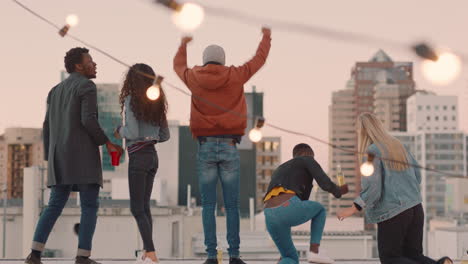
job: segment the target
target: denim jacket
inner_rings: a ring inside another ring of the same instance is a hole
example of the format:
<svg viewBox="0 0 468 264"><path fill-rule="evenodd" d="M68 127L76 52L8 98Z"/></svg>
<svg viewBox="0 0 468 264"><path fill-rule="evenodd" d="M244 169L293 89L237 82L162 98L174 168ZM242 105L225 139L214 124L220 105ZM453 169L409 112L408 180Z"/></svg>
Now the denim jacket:
<svg viewBox="0 0 468 264"><path fill-rule="evenodd" d="M167 141L170 137L169 127L164 127L156 126L152 124L142 121L137 120L131 108L130 103L130 96L126 96L124 104L125 114L125 126L119 127L119 133L121 137L126 139L126 145L130 146L138 142L155 141L159 142L163 142Z"/></svg>
<svg viewBox="0 0 468 264"><path fill-rule="evenodd" d="M419 168L411 167L405 170L399 171L393 170L387 167L378 157L382 157L382 152L386 152L385 148L381 144L379 149L375 143L368 147L367 151L374 154L376 158L373 160L374 172L370 177L361 176L361 192L358 198L354 202L365 209L365 214L369 223L379 223L389 219L401 213L406 210L415 206L422 202L421 194L420 190L421 176ZM418 164L409 151L407 151L407 158L409 163L414 164ZM383 157L387 156L384 153Z"/></svg>

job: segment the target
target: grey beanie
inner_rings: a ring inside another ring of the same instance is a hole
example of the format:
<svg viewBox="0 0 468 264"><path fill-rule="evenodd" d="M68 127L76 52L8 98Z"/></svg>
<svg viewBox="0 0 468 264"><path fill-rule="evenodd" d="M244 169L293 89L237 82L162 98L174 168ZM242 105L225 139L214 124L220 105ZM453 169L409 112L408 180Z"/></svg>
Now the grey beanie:
<svg viewBox="0 0 468 264"><path fill-rule="evenodd" d="M203 63L204 65L209 62L214 62L222 64L220 65L225 65L225 53L223 48L217 45L211 45L207 47L206 47L203 53Z"/></svg>

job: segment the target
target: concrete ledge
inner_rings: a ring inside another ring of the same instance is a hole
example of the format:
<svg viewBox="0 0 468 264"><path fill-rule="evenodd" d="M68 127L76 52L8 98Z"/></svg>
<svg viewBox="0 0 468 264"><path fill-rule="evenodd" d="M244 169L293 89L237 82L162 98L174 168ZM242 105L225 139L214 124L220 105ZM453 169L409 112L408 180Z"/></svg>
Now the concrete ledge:
<svg viewBox="0 0 468 264"><path fill-rule="evenodd" d="M377 259L351 259L341 260L339 259L334 261L337 264L359 264L363 263L366 264L380 264L380 261ZM205 259L161 259L161 264L174 264L178 263L189 264L202 264ZM114 263L119 264L133 264L135 260L133 259L95 259L99 262L103 264L110 264ZM60 263L67 264L74 264L74 260L68 258L68 259L59 258L49 259L46 258L41 261L45 264L56 264ZM243 259L249 264L273 264L277 263L278 259ZM24 259L0 259L0 264L17 264L24 263ZM226 258L223 261L224 264L228 264L229 262ZM307 262L304 258L300 262L306 264ZM460 259L454 263L457 264L461 264Z"/></svg>

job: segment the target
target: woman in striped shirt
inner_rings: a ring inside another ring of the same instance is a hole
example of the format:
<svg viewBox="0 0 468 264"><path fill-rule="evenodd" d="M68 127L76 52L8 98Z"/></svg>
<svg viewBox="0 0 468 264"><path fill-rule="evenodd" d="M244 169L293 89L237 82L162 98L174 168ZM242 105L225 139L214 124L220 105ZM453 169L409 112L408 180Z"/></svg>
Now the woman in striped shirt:
<svg viewBox="0 0 468 264"><path fill-rule="evenodd" d="M158 262L152 238L152 219L150 209L150 201L155 175L158 168L158 156L155 147L157 143L163 142L168 140L170 136L166 115L167 111L167 102L164 92L161 87L158 87L160 94L156 100L150 100L146 94L148 89L153 85L155 73L151 67L145 64L135 64L129 69L120 94L120 101L122 112L125 112L125 125L118 127L114 133L117 138L125 138L129 157L129 168L128 175L129 179L130 201L131 212L135 218L143 241L145 254L142 258L138 258L136 263L147 263L149 264Z"/></svg>

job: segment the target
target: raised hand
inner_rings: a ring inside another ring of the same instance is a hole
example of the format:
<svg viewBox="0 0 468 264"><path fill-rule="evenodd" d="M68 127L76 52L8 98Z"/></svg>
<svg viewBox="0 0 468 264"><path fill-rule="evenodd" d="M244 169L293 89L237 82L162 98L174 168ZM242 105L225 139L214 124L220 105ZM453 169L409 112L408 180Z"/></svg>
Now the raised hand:
<svg viewBox="0 0 468 264"><path fill-rule="evenodd" d="M185 36L183 37L182 38L181 43L185 45L186 44L187 44L193 40L194 39L190 36Z"/></svg>
<svg viewBox="0 0 468 264"><path fill-rule="evenodd" d="M271 29L268 27L262 27L262 33L265 35L269 35L267 36L271 35Z"/></svg>

